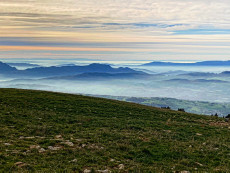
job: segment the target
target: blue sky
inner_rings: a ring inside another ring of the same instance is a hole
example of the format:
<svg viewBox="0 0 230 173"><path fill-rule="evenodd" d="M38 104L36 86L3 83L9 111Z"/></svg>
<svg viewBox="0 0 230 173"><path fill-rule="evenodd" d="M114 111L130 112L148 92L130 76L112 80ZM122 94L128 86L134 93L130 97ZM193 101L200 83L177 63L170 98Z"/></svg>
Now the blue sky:
<svg viewBox="0 0 230 173"><path fill-rule="evenodd" d="M228 0L146 0L130 0L126 1L120 0L60 0L12 0L10 1L0 0L0 58L83 58L113 60L225 60L230 59L230 4Z"/></svg>

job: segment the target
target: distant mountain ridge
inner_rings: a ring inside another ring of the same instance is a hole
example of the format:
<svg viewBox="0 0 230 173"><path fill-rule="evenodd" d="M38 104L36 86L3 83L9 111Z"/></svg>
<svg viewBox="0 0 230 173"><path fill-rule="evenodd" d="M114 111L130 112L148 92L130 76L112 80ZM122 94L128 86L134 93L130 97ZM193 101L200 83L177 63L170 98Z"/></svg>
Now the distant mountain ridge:
<svg viewBox="0 0 230 173"><path fill-rule="evenodd" d="M0 73L3 74L14 72L18 71L17 70L15 67L11 67L11 66L5 63L1 62L0 63Z"/></svg>
<svg viewBox="0 0 230 173"><path fill-rule="evenodd" d="M175 82L190 83L229 83L227 81L219 80L210 80L202 79L190 80L186 79L174 78L176 79L165 80L165 82Z"/></svg>
<svg viewBox="0 0 230 173"><path fill-rule="evenodd" d="M59 66L43 67L39 67L31 68L24 70L18 70L14 67L9 66L5 63L0 62L0 74L4 74L8 76L12 76L37 77L47 77L62 76L75 75L85 73L109 73L113 74L120 73L140 73L144 74L144 72L138 71L132 69L127 67L113 68L109 65L103 64L99 64L95 63L85 66L65 66L57 67Z"/></svg>
<svg viewBox="0 0 230 173"><path fill-rule="evenodd" d="M30 67L40 67L40 66L36 64L26 63L5 63L8 64L10 66L20 66L18 67L22 66L25 67L23 66Z"/></svg>
<svg viewBox="0 0 230 173"><path fill-rule="evenodd" d="M142 66L230 66L230 60L228 61L204 61L192 63L181 63L165 62L155 61L141 65Z"/></svg>
<svg viewBox="0 0 230 173"><path fill-rule="evenodd" d="M184 76L199 77L230 77L230 71L223 71L225 72L217 73L202 72L193 72L184 74L180 74L177 76Z"/></svg>
<svg viewBox="0 0 230 173"><path fill-rule="evenodd" d="M23 73L28 75L43 76L60 76L71 75L75 75L83 73L134 73L134 72L138 73L138 72L130 68L122 68L124 67L117 68L113 68L109 65L102 64L98 64L94 63L86 66L66 66L58 67L54 66L50 67L43 67L28 69L21 73ZM143 73L144 72L139 72L139 73Z"/></svg>
<svg viewBox="0 0 230 173"><path fill-rule="evenodd" d="M53 80L93 80L100 80L117 79L143 79L149 77L153 76L152 75L143 73L135 73L137 72L129 73L100 73L96 72L94 73L84 73L76 75L70 76L66 76L54 77L46 78L44 79Z"/></svg>

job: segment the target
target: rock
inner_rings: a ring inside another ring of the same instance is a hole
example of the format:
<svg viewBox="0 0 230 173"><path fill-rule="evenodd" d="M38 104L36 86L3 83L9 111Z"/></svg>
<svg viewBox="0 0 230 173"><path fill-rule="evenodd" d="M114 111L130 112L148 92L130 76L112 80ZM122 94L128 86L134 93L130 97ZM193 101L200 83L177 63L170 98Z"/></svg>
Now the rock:
<svg viewBox="0 0 230 173"><path fill-rule="evenodd" d="M86 169L82 172L85 173L91 173L91 170Z"/></svg>
<svg viewBox="0 0 230 173"><path fill-rule="evenodd" d="M31 144L30 149L39 149L42 148L38 145L32 145Z"/></svg>
<svg viewBox="0 0 230 173"><path fill-rule="evenodd" d="M88 145L84 144L81 144L83 145L80 147L84 148Z"/></svg>
<svg viewBox="0 0 230 173"><path fill-rule="evenodd" d="M60 150L60 147L58 147L48 146L48 149L54 151Z"/></svg>
<svg viewBox="0 0 230 173"><path fill-rule="evenodd" d="M202 167L203 167L203 164L199 163L200 162L195 162L196 164Z"/></svg>
<svg viewBox="0 0 230 173"><path fill-rule="evenodd" d="M46 150L44 148L40 148L39 151L39 153L44 153Z"/></svg>
<svg viewBox="0 0 230 173"><path fill-rule="evenodd" d="M22 167L28 165L25 163L21 162L17 162L16 161L15 166Z"/></svg>
<svg viewBox="0 0 230 173"><path fill-rule="evenodd" d="M15 165L17 166L21 164L23 164L23 162L16 162Z"/></svg>
<svg viewBox="0 0 230 173"><path fill-rule="evenodd" d="M182 171L179 173L191 173L188 171Z"/></svg>
<svg viewBox="0 0 230 173"><path fill-rule="evenodd" d="M56 134L55 139L63 139L62 135L57 135Z"/></svg>
<svg viewBox="0 0 230 173"><path fill-rule="evenodd" d="M75 163L79 161L76 159L74 159L71 161L68 162L72 162Z"/></svg>
<svg viewBox="0 0 230 173"><path fill-rule="evenodd" d="M110 162L114 162L116 160L114 159L110 159Z"/></svg>
<svg viewBox="0 0 230 173"><path fill-rule="evenodd" d="M202 134L198 133L195 134L198 136L202 136Z"/></svg>
<svg viewBox="0 0 230 173"><path fill-rule="evenodd" d="M4 143L4 145L9 146L13 144L8 143Z"/></svg>
<svg viewBox="0 0 230 173"><path fill-rule="evenodd" d="M111 173L111 171L107 169L105 170L97 170L97 172L104 173Z"/></svg>
<svg viewBox="0 0 230 173"><path fill-rule="evenodd" d="M118 169L121 169L119 170L124 169L124 164L119 164L118 167Z"/></svg>
<svg viewBox="0 0 230 173"><path fill-rule="evenodd" d="M75 145L71 142L68 141L66 142L63 143L69 146L73 147Z"/></svg>

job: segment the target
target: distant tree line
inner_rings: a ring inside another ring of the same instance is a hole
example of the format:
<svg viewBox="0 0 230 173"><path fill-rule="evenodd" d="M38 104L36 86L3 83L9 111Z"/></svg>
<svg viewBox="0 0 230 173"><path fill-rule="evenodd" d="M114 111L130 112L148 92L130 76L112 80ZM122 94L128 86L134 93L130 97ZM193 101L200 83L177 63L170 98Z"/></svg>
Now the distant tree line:
<svg viewBox="0 0 230 173"><path fill-rule="evenodd" d="M224 119L225 117L225 121L229 122L230 116L230 114L226 115L228 116L223 116ZM164 106L160 108L162 109L166 109L170 110L172 109L168 106ZM182 112L186 112L184 108L178 108L178 111ZM214 114L211 114L211 116L219 117L218 113Z"/></svg>

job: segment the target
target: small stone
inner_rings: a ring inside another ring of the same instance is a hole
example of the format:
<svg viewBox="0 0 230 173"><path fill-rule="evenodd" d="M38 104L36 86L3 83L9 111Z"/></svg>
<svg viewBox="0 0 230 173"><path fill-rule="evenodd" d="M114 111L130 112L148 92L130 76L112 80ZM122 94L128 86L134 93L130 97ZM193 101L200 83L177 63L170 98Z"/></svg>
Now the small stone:
<svg viewBox="0 0 230 173"><path fill-rule="evenodd" d="M63 139L62 136L63 135L57 135L56 134L55 139Z"/></svg>
<svg viewBox="0 0 230 173"><path fill-rule="evenodd" d="M40 148L39 151L39 153L44 153L46 150L44 148Z"/></svg>
<svg viewBox="0 0 230 173"><path fill-rule="evenodd" d="M30 149L39 149L42 148L38 145L32 145L31 144Z"/></svg>
<svg viewBox="0 0 230 173"><path fill-rule="evenodd" d="M110 162L114 162L116 160L114 159L110 159Z"/></svg>
<svg viewBox="0 0 230 173"><path fill-rule="evenodd" d="M69 146L73 147L75 145L71 142L68 141L66 142L63 143Z"/></svg>
<svg viewBox="0 0 230 173"><path fill-rule="evenodd" d="M198 136L202 136L202 134L198 133L195 134Z"/></svg>
<svg viewBox="0 0 230 173"><path fill-rule="evenodd" d="M84 144L81 144L83 145L80 147L84 148L88 145Z"/></svg>
<svg viewBox="0 0 230 173"><path fill-rule="evenodd" d="M189 148L192 148L192 145L190 145Z"/></svg>
<svg viewBox="0 0 230 173"><path fill-rule="evenodd" d="M105 170L97 170L97 172L104 173L111 173L111 171L107 169Z"/></svg>
<svg viewBox="0 0 230 173"><path fill-rule="evenodd" d="M85 173L91 173L91 170L86 169L82 172Z"/></svg>
<svg viewBox="0 0 230 173"><path fill-rule="evenodd" d="M77 159L73 159L73 160L69 162L74 162L75 163L79 161Z"/></svg>
<svg viewBox="0 0 230 173"><path fill-rule="evenodd" d="M23 162L16 162L15 165L18 166L24 164Z"/></svg>
<svg viewBox="0 0 230 173"><path fill-rule="evenodd" d="M9 146L13 144L8 143L4 143L4 145Z"/></svg>
<svg viewBox="0 0 230 173"><path fill-rule="evenodd" d="M196 164L202 167L204 165L198 162L196 162Z"/></svg>
<svg viewBox="0 0 230 173"><path fill-rule="evenodd" d="M188 171L182 171L179 173L191 173Z"/></svg>
<svg viewBox="0 0 230 173"><path fill-rule="evenodd" d="M120 170L123 169L124 169L124 164L119 164L118 167Z"/></svg>
<svg viewBox="0 0 230 173"><path fill-rule="evenodd" d="M48 146L48 149L54 151L56 151L60 149L60 147L58 147Z"/></svg>

